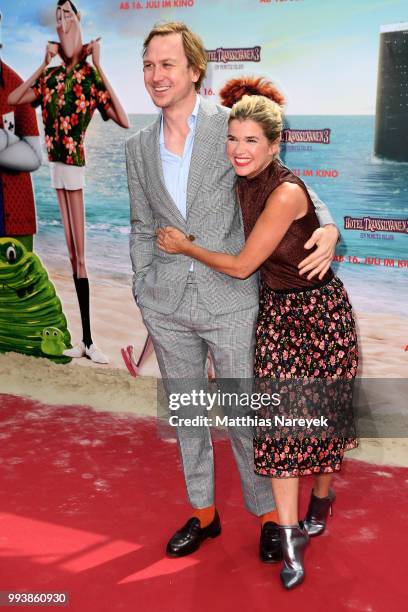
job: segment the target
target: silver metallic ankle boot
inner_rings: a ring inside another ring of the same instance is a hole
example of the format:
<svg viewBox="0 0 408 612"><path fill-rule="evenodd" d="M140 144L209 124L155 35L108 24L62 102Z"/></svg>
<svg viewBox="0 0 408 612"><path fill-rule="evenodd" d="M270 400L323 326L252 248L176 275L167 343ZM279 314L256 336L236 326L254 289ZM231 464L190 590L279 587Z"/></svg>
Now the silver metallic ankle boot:
<svg viewBox="0 0 408 612"><path fill-rule="evenodd" d="M304 552L309 541L309 537L302 523L300 521L298 525L288 526L279 525L282 546L283 558L283 566L280 575L281 580L283 585L286 589L290 589L299 584L304 580L305 573L303 564L304 558Z"/></svg>

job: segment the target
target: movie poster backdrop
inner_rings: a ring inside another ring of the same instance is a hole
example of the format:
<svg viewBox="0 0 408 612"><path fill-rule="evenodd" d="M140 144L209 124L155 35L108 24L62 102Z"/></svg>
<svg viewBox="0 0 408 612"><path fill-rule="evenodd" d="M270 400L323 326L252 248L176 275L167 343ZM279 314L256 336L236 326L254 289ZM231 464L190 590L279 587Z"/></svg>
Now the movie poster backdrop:
<svg viewBox="0 0 408 612"><path fill-rule="evenodd" d="M208 53L208 73L199 94L218 103L218 92L226 81L241 74L265 76L274 81L286 96L286 124L280 153L285 163L317 192L328 205L342 234L333 267L346 284L358 315L378 329L377 336L370 333L362 350L382 352L388 329L398 324L401 330L399 341L384 348L384 361L391 350L402 369L407 366L408 228L408 8L405 1L301 0L146 0L127 2L116 0L77 0L81 14L84 42L101 36L102 62L130 118L131 128L125 131L95 115L86 137L87 162L85 191L88 271L93 284L131 288L131 268L128 252L129 208L124 155L124 139L154 120L157 111L144 89L141 54L143 38L157 20L182 20L201 35ZM55 39L55 1L44 0L28 3L6 1L2 3L3 27L1 57L25 80L42 61L47 40ZM32 174L35 192L38 230L33 247L52 276L70 274L62 223L50 179L44 140L43 166ZM139 353L142 345L128 328L129 341ZM71 336L78 337L79 330L71 323ZM42 133L41 112L37 120Z"/></svg>

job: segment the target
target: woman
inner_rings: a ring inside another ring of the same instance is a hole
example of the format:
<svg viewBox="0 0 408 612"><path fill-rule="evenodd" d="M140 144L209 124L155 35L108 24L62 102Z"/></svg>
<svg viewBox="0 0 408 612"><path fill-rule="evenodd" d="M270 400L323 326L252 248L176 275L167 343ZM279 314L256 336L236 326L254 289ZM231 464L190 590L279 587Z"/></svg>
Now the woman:
<svg viewBox="0 0 408 612"><path fill-rule="evenodd" d="M50 165L52 185L55 189L61 213L82 323L82 339L74 348L64 351L65 355L75 358L87 357L97 363L109 363L108 359L93 342L90 321L89 286L85 257L85 211L83 194L85 161L84 144L85 133L97 107L104 120L111 119L121 127L128 128L129 122L125 112L101 67L99 39L83 45L80 23L80 13L70 0L58 0L56 11L56 27L60 43L49 42L46 49L44 61L34 74L11 93L8 99L10 105L30 104L41 105L46 143ZM59 66L47 67L57 52L63 60ZM87 62L87 55L92 55L93 66Z"/></svg>
<svg viewBox="0 0 408 612"><path fill-rule="evenodd" d="M358 355L355 327L351 307L341 281L328 269L322 270L318 279L299 276L298 265L306 255L303 245L318 223L312 202L302 181L280 163L278 155L283 122L283 111L276 99L282 104L282 98L271 83L245 79L226 86L223 91L224 97L234 96L237 89L259 95L244 95L232 108L229 120L227 154L238 176L237 193L242 211L246 241L244 248L237 254L211 252L198 245L199 238L187 237L176 228L164 228L158 231L158 246L169 253L182 253L228 275L244 279L259 269L261 278L259 311L256 335L254 374L258 381L286 380L286 390L281 388L284 407L290 407L292 415L316 414L316 379L326 379L327 389L319 389L319 408L331 417L332 428L319 435L312 430L270 431L258 426L254 440L256 473L270 477L278 511L283 555L281 579L286 588L291 588L304 579L303 554L310 537L322 533L335 496L330 489L332 474L340 469L344 450L356 446L350 421L351 388L347 385L338 390L332 380L341 379L350 382L356 375ZM298 522L298 494L299 476L314 474L314 485L307 515L303 522ZM305 392L294 400L291 395L299 380L307 383ZM344 414L334 414L336 402L346 409Z"/></svg>

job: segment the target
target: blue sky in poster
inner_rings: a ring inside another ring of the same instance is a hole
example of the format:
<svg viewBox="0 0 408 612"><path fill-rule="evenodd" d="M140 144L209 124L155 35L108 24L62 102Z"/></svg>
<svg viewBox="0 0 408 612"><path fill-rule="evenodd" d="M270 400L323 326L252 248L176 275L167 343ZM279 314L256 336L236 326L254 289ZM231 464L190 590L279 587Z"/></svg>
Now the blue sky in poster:
<svg viewBox="0 0 408 612"><path fill-rule="evenodd" d="M408 6L406 0L298 0L262 2L258 0L193 0L190 8L157 9L153 8L120 10L120 0L78 0L78 7L82 13L84 41L102 35L103 66L129 112L145 113L154 111L144 91L142 81L140 51L143 37L155 21L163 19L176 19L185 21L190 27L201 34L207 48L262 46L261 63L245 63L243 72L267 75L281 86L288 98L288 114L374 114L377 72L379 29L382 24L408 21ZM3 58L24 77L29 76L41 62L46 41L55 37L54 18L55 2L48 0L26 1L2 0L3 26ZM211 76L214 91L227 79L235 75L234 70L221 70ZM144 7L147 0L141 0L140 5ZM162 5L157 0L153 5Z"/></svg>

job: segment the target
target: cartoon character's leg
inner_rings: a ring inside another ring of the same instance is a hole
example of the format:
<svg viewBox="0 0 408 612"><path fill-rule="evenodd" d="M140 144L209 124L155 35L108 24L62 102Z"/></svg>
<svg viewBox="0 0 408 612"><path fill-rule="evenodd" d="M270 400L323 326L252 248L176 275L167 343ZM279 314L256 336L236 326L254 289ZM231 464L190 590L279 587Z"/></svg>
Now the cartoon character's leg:
<svg viewBox="0 0 408 612"><path fill-rule="evenodd" d="M56 189L57 196L64 228L65 237L74 278L76 278L77 274L77 266L75 246L74 240L71 227L69 212L68 208L67 191L63 189Z"/></svg>
<svg viewBox="0 0 408 612"><path fill-rule="evenodd" d="M71 350L76 353L70 355L80 357L86 355L95 362L100 363L109 363L108 359L96 346L93 342L91 334L90 317L90 301L89 282L87 276L85 257L85 216L83 194L83 189L78 189L74 190L63 190L66 203L66 207L68 226L65 234L72 237L70 244L73 245L73 257L70 262L76 262L76 268L73 267L75 284L81 316L83 334L82 343Z"/></svg>
<svg viewBox="0 0 408 612"><path fill-rule="evenodd" d="M86 347L90 347L92 343L90 324L89 287L85 264L85 217L83 195L83 191L80 189L76 190L64 190L67 206L67 210L69 226L68 230L72 237L74 257L76 264L76 269L74 269L74 278L81 316L83 335L82 340Z"/></svg>
<svg viewBox="0 0 408 612"><path fill-rule="evenodd" d="M87 278L87 274L85 262L85 215L83 195L83 189L78 189L76 190L65 190L67 201L67 207L69 218L70 230L72 234L76 259L76 273L78 279Z"/></svg>

